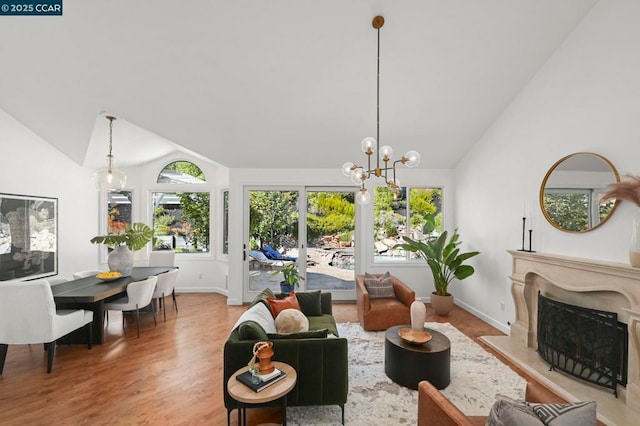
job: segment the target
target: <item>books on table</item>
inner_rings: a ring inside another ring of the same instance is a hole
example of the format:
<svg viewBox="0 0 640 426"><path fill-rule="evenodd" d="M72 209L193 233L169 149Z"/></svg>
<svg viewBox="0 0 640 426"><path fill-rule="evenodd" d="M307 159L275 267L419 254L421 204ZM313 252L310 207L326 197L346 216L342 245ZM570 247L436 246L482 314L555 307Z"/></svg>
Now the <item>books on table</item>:
<svg viewBox="0 0 640 426"><path fill-rule="evenodd" d="M256 392L259 392L279 381L286 377L286 373L277 369L276 369L271 373L263 375L256 375L261 380L257 383L254 383L251 372L247 371L236 376L236 379Z"/></svg>

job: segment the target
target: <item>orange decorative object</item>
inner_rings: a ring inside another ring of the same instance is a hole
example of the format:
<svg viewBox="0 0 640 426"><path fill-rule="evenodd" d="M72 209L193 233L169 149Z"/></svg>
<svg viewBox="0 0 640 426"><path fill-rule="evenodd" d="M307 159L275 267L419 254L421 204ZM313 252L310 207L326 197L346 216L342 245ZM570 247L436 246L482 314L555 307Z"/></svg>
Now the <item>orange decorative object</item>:
<svg viewBox="0 0 640 426"><path fill-rule="evenodd" d="M401 328L398 333L401 338L408 343L413 344L423 344L427 342L432 339L432 335L428 332L424 331L413 330L409 328Z"/></svg>
<svg viewBox="0 0 640 426"><path fill-rule="evenodd" d="M274 353L272 347L274 342L258 342L256 345L257 351L256 355L259 361L258 366L258 374L262 375L264 374L268 374L274 371L275 368L271 360Z"/></svg>

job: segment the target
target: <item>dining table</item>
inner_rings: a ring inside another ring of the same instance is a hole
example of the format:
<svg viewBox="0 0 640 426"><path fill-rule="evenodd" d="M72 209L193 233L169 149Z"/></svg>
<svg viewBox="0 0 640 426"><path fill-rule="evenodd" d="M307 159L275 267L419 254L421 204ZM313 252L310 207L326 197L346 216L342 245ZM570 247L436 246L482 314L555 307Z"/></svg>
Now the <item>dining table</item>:
<svg viewBox="0 0 640 426"><path fill-rule="evenodd" d="M126 294L126 289L129 283L144 280L151 276L159 275L175 268L174 266L163 267L134 267L130 275L107 281L91 276L68 281L51 287L57 309L83 309L93 311L92 340L94 344L102 344L104 340L104 307L106 302L119 298ZM58 343L67 344L87 344L86 334L81 330L77 330L60 339Z"/></svg>

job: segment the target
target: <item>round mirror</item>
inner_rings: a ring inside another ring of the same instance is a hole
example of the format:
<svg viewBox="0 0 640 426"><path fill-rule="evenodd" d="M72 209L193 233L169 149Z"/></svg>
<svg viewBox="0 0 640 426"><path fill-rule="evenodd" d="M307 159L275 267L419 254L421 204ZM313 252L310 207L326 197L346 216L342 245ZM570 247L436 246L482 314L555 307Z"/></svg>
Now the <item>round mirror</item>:
<svg viewBox="0 0 640 426"><path fill-rule="evenodd" d="M540 206L545 217L550 224L563 231L580 233L592 230L603 224L613 213L618 204L616 200L601 201L599 196L608 190L608 185L620 181L618 172L609 160L598 154L586 152L578 152L567 156L556 162L547 173L542 183L540 191Z"/></svg>

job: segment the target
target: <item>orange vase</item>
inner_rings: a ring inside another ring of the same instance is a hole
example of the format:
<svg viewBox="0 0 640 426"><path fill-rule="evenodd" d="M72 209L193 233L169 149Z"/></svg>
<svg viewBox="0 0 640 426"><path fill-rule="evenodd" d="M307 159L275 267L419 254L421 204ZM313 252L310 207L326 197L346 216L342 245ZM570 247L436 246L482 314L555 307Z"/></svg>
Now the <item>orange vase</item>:
<svg viewBox="0 0 640 426"><path fill-rule="evenodd" d="M275 368L271 360L274 353L272 347L274 342L263 342L267 344L267 345L258 350L257 356L259 360L258 367L259 374L268 374L274 371Z"/></svg>

